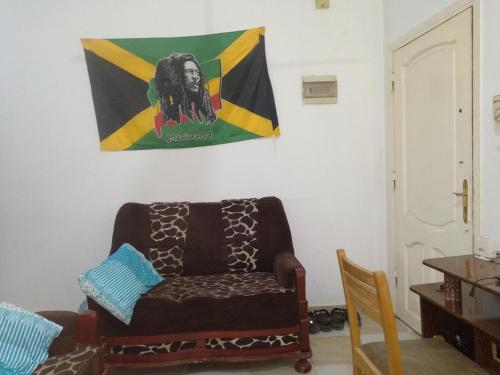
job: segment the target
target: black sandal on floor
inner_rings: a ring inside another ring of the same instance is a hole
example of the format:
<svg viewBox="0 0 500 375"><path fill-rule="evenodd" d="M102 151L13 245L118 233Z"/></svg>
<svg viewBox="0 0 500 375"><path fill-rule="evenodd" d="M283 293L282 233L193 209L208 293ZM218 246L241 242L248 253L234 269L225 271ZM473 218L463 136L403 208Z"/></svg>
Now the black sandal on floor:
<svg viewBox="0 0 500 375"><path fill-rule="evenodd" d="M348 321L348 316L347 309L345 308L338 308L343 311L344 311L345 315L345 320ZM358 311L357 313L358 325L361 326L361 317Z"/></svg>
<svg viewBox="0 0 500 375"><path fill-rule="evenodd" d="M343 330L344 328L347 315L346 316L346 311L340 308L335 308L331 310L332 328L335 330Z"/></svg>
<svg viewBox="0 0 500 375"><path fill-rule="evenodd" d="M319 325L320 330L323 331L327 332L332 330L332 319L329 312L324 309L320 309L322 310L318 310L314 311L314 314Z"/></svg>
<svg viewBox="0 0 500 375"><path fill-rule="evenodd" d="M308 312L309 326L309 333L311 334L315 334L319 332L320 332L320 327L313 312Z"/></svg>

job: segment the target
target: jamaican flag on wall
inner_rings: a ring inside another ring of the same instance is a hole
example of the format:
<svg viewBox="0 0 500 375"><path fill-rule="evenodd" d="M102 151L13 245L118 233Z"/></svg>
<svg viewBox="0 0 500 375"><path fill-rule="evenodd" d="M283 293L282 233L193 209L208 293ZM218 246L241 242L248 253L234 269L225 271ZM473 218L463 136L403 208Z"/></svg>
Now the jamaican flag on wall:
<svg viewBox="0 0 500 375"><path fill-rule="evenodd" d="M90 80L100 139L101 150L126 150L191 147L219 144L275 135L279 135L279 128L271 84L267 70L264 41L264 27L241 31L190 37L114 39L82 39Z"/></svg>

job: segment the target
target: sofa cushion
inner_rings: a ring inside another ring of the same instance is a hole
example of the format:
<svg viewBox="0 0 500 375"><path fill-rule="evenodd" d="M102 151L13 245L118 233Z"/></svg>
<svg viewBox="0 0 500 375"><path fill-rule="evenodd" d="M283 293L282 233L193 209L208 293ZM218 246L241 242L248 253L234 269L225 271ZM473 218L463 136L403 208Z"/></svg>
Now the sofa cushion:
<svg viewBox="0 0 500 375"><path fill-rule="evenodd" d="M142 253L138 252L134 247L127 243L122 245L118 251L113 254L99 266L81 274L79 278L80 287L84 293L109 311L118 319L128 324L132 316L135 304L142 294L148 291L163 280L151 264Z"/></svg>
<svg viewBox="0 0 500 375"><path fill-rule="evenodd" d="M0 303L0 373L5 374L14 374L18 375L27 374L31 374L37 366L45 361L48 356L48 349L54 339L60 334L62 327L52 322L37 314L25 310L6 302Z"/></svg>
<svg viewBox="0 0 500 375"><path fill-rule="evenodd" d="M236 200L224 200L218 204L191 204L187 202L173 203L154 203L149 205L148 211L151 224L150 233L151 240L155 245L150 246L147 252L147 257L162 276L176 276L186 274L209 274L231 272L252 271L256 270L259 252L256 231L258 220L258 199L238 199ZM190 234L188 243L186 244L188 229ZM191 249L186 252L185 247Z"/></svg>
<svg viewBox="0 0 500 375"><path fill-rule="evenodd" d="M150 205L148 212L151 225L150 232L150 239L156 244L146 249L146 255L156 269L163 277L180 275L183 273L184 257L184 250L188 226L189 208L189 203L184 202L178 203L154 203Z"/></svg>
<svg viewBox="0 0 500 375"><path fill-rule="evenodd" d="M86 375L97 374L99 369L95 368L98 366L98 348L94 346L79 346L72 351L66 354L48 357L48 359L35 370L34 375Z"/></svg>
<svg viewBox="0 0 500 375"><path fill-rule="evenodd" d="M251 330L292 326L297 324L298 314L295 290L281 287L276 281L272 273L256 272L254 273L233 273L202 276L187 276L170 278L153 289L139 300L135 308L133 319L126 331L123 324L101 310L100 315L104 336L146 335L155 335L173 333L218 330Z"/></svg>
<svg viewBox="0 0 500 375"><path fill-rule="evenodd" d="M256 271L259 252L257 237L258 211L258 199L239 199L237 200L223 200L221 203L221 208L224 231L224 249L227 260L227 269L231 272L244 272Z"/></svg>
<svg viewBox="0 0 500 375"><path fill-rule="evenodd" d="M190 203L190 210L191 213L188 220L189 226L186 242L184 257L184 271L183 275L207 275L227 272L227 262L226 255L222 248L223 238L223 227L221 217L221 211L218 203Z"/></svg>
<svg viewBox="0 0 500 375"><path fill-rule="evenodd" d="M145 254L164 275L206 275L231 271L249 271L272 272L275 255L285 252L294 254L290 231L282 203L276 196L257 199L229 200L220 202L200 203L156 203L152 204L126 203L120 209L116 217L111 250L112 254L124 242L130 243ZM242 213L238 218L232 215Z"/></svg>
<svg viewBox="0 0 500 375"><path fill-rule="evenodd" d="M262 272L256 272L254 273L234 273L199 276L190 276L170 278L167 282L162 283L148 293L144 298L157 298L181 303L191 299L201 298L222 299L243 296L253 296L267 294L279 294L294 290L281 287L276 281L273 274Z"/></svg>

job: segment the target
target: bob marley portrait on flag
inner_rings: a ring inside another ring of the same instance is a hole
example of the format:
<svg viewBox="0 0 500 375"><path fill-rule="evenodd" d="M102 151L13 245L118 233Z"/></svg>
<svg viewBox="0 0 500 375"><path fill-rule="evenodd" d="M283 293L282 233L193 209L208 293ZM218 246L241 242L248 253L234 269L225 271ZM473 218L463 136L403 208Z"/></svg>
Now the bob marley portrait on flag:
<svg viewBox="0 0 500 375"><path fill-rule="evenodd" d="M188 120L197 121L208 124L213 124L217 118L215 110L220 109L220 97L218 92L212 100L209 94L209 85L203 73L200 65L192 55L187 53L174 53L159 61L156 66L155 78L150 81L150 91L151 105L157 107L157 113L155 117L155 128L157 135L161 137L161 128L166 125L172 126Z"/></svg>
<svg viewBox="0 0 500 375"><path fill-rule="evenodd" d="M233 32L187 37L162 38L96 39L82 39L88 69L100 140L101 150L128 150L193 147L218 144L279 135L279 128L271 83L268 74L265 54L264 27Z"/></svg>

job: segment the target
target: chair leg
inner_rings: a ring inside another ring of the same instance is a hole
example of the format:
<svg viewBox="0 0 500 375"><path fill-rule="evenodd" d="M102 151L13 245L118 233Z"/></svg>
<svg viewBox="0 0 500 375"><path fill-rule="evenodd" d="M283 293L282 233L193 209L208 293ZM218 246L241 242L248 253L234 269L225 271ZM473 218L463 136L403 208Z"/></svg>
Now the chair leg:
<svg viewBox="0 0 500 375"><path fill-rule="evenodd" d="M307 359L299 359L295 364L295 370L299 373L309 373L312 367L311 362Z"/></svg>

